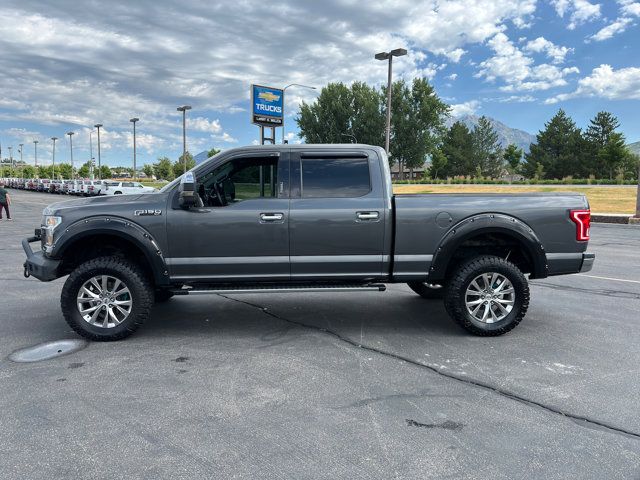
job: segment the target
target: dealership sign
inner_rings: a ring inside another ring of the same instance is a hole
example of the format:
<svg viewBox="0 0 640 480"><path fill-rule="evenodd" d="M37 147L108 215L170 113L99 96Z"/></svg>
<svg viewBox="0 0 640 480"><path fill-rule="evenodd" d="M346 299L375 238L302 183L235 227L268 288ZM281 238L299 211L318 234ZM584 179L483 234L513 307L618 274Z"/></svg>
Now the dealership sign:
<svg viewBox="0 0 640 480"><path fill-rule="evenodd" d="M283 101L284 99L283 90L275 88L257 85L251 85L252 123L265 126L278 127L283 125Z"/></svg>

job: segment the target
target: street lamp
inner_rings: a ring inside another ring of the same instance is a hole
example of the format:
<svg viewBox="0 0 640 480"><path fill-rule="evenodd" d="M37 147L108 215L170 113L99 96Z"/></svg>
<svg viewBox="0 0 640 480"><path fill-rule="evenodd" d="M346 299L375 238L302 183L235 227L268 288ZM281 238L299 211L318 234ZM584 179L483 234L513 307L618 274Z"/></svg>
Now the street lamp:
<svg viewBox="0 0 640 480"><path fill-rule="evenodd" d="M188 105L184 105L184 106L177 107L177 111L178 111L182 112L183 116L183 155L184 173L186 173L186 137L186 111L191 109L192 107Z"/></svg>
<svg viewBox="0 0 640 480"><path fill-rule="evenodd" d="M33 140L34 146L34 151L35 167L37 168L38 165L37 160L37 144L40 142L37 140Z"/></svg>
<svg viewBox="0 0 640 480"><path fill-rule="evenodd" d="M21 143L20 145L19 143L19 148L21 167L21 172L25 171L24 170L23 153L23 145L25 145Z"/></svg>
<svg viewBox="0 0 640 480"><path fill-rule="evenodd" d="M100 128L104 125L102 124L95 124L94 126L97 130L98 150L98 178L101 179L101 154L100 133Z"/></svg>
<svg viewBox="0 0 640 480"><path fill-rule="evenodd" d="M392 58L407 55L407 49L400 48L389 51L391 52L382 52L375 55L375 59L380 60L388 60L388 67L387 102L386 123L386 127L385 150L389 156L390 142L391 111L391 100L392 96L391 92L392 88Z"/></svg>
<svg viewBox="0 0 640 480"><path fill-rule="evenodd" d="M90 169L90 176L93 181L95 177L94 166L94 161L92 145L92 134L93 134L95 130L91 130L89 133L90 141L90 163L89 161Z"/></svg>
<svg viewBox="0 0 640 480"><path fill-rule="evenodd" d="M140 119L135 117L130 119L130 121L133 125L133 178L135 181L136 177L136 124L139 120Z"/></svg>
<svg viewBox="0 0 640 480"><path fill-rule="evenodd" d="M72 138L75 133L76 132L70 131L65 134L69 136L70 146L70 159L72 171L73 174L74 168L73 151Z"/></svg>
<svg viewBox="0 0 640 480"><path fill-rule="evenodd" d="M12 156L12 152L13 146L8 146L7 149L8 147L10 158L10 164L14 163L13 162Z"/></svg>
<svg viewBox="0 0 640 480"><path fill-rule="evenodd" d="M51 137L52 143L53 143L52 154L52 174L54 180L55 178L55 143L58 138L56 137Z"/></svg>
<svg viewBox="0 0 640 480"><path fill-rule="evenodd" d="M287 88L295 86L309 89L316 90L316 87L294 83L288 85L283 88L283 93L282 112L283 116L282 133L282 142L284 145L285 139L285 120L284 111L285 105L284 98L284 94Z"/></svg>

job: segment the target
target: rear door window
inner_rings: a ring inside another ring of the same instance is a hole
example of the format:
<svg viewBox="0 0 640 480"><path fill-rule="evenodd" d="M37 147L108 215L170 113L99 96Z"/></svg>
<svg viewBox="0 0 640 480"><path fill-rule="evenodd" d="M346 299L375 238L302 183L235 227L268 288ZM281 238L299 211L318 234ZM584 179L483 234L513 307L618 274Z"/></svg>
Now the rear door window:
<svg viewBox="0 0 640 480"><path fill-rule="evenodd" d="M302 192L302 198L351 198L363 196L370 192L371 188L370 180L369 163L367 158L302 158L301 188Z"/></svg>

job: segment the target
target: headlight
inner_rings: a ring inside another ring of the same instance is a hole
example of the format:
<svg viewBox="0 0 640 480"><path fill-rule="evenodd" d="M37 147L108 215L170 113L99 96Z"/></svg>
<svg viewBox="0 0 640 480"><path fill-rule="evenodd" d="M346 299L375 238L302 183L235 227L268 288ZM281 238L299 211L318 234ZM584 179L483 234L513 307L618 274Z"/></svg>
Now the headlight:
<svg viewBox="0 0 640 480"><path fill-rule="evenodd" d="M57 226L61 224L62 218L58 216L45 215L43 224L43 228L45 233L45 246L49 246L49 247L53 245L53 237L54 231Z"/></svg>

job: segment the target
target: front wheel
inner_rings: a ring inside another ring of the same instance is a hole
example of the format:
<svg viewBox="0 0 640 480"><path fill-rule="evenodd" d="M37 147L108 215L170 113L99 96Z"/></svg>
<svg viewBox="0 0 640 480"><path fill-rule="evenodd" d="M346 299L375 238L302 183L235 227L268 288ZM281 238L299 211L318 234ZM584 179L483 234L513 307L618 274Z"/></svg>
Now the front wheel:
<svg viewBox="0 0 640 480"><path fill-rule="evenodd" d="M63 287L61 298L61 308L66 321L77 333L91 340L100 341L110 341L122 339L132 334L146 320L153 304L154 290L150 281L138 265L125 259L113 256L114 257L101 257L87 261L79 266L70 274Z"/></svg>
<svg viewBox="0 0 640 480"><path fill-rule="evenodd" d="M454 321L471 333L481 336L496 336L504 334L516 327L524 317L527 311L529 302L529 289L526 277L514 264L496 256L480 256L463 263L454 271L446 291L445 300L445 308Z"/></svg>

